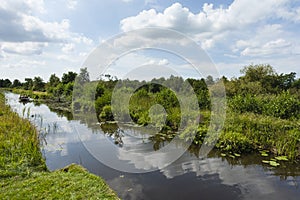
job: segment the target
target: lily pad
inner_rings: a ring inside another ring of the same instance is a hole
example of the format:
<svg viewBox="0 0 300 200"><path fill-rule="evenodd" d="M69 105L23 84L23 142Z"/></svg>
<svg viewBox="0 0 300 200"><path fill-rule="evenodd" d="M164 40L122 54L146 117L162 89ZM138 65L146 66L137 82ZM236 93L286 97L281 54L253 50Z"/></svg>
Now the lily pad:
<svg viewBox="0 0 300 200"><path fill-rule="evenodd" d="M274 167L276 167L280 165L280 164L274 161L270 161L269 164Z"/></svg>
<svg viewBox="0 0 300 200"><path fill-rule="evenodd" d="M234 158L236 157L233 155L229 155L229 157Z"/></svg>
<svg viewBox="0 0 300 200"><path fill-rule="evenodd" d="M234 156L238 157L242 156L240 154L236 153L234 153Z"/></svg>
<svg viewBox="0 0 300 200"><path fill-rule="evenodd" d="M264 160L262 160L263 163L268 164L270 163L270 161Z"/></svg>
<svg viewBox="0 0 300 200"><path fill-rule="evenodd" d="M225 153L221 153L222 158L223 157L226 157L226 154Z"/></svg>
<svg viewBox="0 0 300 200"><path fill-rule="evenodd" d="M288 158L285 156L278 156L274 158L277 160L280 161L288 161Z"/></svg>
<svg viewBox="0 0 300 200"><path fill-rule="evenodd" d="M261 152L261 156L266 157L269 155L265 152Z"/></svg>

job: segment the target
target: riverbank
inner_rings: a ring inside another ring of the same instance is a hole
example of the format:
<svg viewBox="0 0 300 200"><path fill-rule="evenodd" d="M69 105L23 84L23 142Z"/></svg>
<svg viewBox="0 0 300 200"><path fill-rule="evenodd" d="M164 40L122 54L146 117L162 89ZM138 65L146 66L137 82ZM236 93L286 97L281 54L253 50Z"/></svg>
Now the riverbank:
<svg viewBox="0 0 300 200"><path fill-rule="evenodd" d="M57 199L61 198L68 199L119 199L116 195L100 177L88 173L83 167L75 165L71 165L63 169L52 172L48 171L44 160L40 150L39 143L38 133L34 126L27 120L21 118L15 113L10 110L9 106L5 105L5 96L0 92L0 199L20 199Z"/></svg>
<svg viewBox="0 0 300 200"><path fill-rule="evenodd" d="M225 124L219 139L215 147L225 155L233 157L237 155L249 153L262 153L264 155L268 154L271 158L276 160L275 157L282 156L291 161L299 161L300 157L300 124L298 118L282 119L278 117L250 112L240 112L236 111L237 107L232 106L237 104L235 100L233 105L233 100L229 98L228 101L230 106L228 106ZM201 145L208 131L210 123L210 110L201 110L202 119L197 130L196 137L191 137L189 130L184 130L180 137L185 140L193 140L194 145L199 146ZM45 103L50 109L71 112L71 103L65 102L60 102L53 100L50 96L45 93L37 92L33 92L40 103ZM172 139L174 135L174 131L171 125L166 125L164 131L156 135L166 139ZM147 117L144 117L144 113L132 112L137 119L135 122L142 126L147 125L148 121ZM112 116L110 109L104 109L104 106L99 118L105 116ZM131 109L137 107L137 111L142 103L137 100L130 105L132 105ZM171 117L170 122L176 121L176 114L172 115L168 115ZM31 92L33 91L19 90L13 90L18 93ZM113 120L111 117L108 117L102 121ZM265 156L262 156L262 161L265 161ZM97 106L97 101L95 101L95 106L99 109ZM140 100L143 98L137 98Z"/></svg>
<svg viewBox="0 0 300 200"><path fill-rule="evenodd" d="M66 112L72 112L71 107L71 101L63 98L54 97L50 94L46 92L42 92L29 90L19 89L13 88L15 89L5 89L7 90L17 94L20 94L29 96L35 102L39 103L43 103L45 104L49 107L54 110L58 110Z"/></svg>

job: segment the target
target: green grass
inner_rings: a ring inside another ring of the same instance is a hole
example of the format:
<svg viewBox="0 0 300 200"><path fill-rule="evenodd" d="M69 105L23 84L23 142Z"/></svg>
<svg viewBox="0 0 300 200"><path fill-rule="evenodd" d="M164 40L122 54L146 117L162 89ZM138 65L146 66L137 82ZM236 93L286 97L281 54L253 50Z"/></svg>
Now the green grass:
<svg viewBox="0 0 300 200"><path fill-rule="evenodd" d="M73 164L65 168L51 173L48 172L34 173L29 177L24 178L22 177L13 177L5 180L1 179L0 182L0 199L118 199L112 191L104 182L101 178L95 175L88 173L85 169L80 166Z"/></svg>
<svg viewBox="0 0 300 200"><path fill-rule="evenodd" d="M37 91L27 90L14 88L10 90L14 93L20 94L27 95L32 98L35 99L47 99L51 98L51 95L46 92Z"/></svg>
<svg viewBox="0 0 300 200"><path fill-rule="evenodd" d="M228 112L223 132L219 140L219 148L227 150L239 151L239 152L255 150L266 149L277 155L284 155L291 159L299 158L300 154L300 124L298 120L286 120L273 117L250 113L238 114Z"/></svg>
<svg viewBox="0 0 300 200"><path fill-rule="evenodd" d="M257 152L261 150L268 150L273 154L279 156L285 156L292 161L300 158L300 124L299 120L287 120L274 117L251 113L235 113L231 111L227 111L225 123L217 143L216 144L216 148L223 152L240 153L246 153ZM210 111L205 112L201 112L203 121L199 126L195 137L190 135L190 130L185 130L180 136L181 138L187 140L193 140L193 143L197 145L201 145L207 133L210 120Z"/></svg>
<svg viewBox="0 0 300 200"><path fill-rule="evenodd" d="M11 111L9 107L5 105L5 96L0 92L0 199L119 199L116 195L101 178L89 173L81 166L71 165L63 169L53 172L49 172L46 167L45 162L40 151L38 133L34 126L28 120L20 118L17 114Z"/></svg>
<svg viewBox="0 0 300 200"><path fill-rule="evenodd" d="M39 144L38 134L34 126L27 120L21 118L15 113L11 111L9 107L5 105L5 99L3 94L0 94L0 178L13 176L16 175L20 175L25 176L37 171L44 171L46 167L44 160L40 151Z"/></svg>

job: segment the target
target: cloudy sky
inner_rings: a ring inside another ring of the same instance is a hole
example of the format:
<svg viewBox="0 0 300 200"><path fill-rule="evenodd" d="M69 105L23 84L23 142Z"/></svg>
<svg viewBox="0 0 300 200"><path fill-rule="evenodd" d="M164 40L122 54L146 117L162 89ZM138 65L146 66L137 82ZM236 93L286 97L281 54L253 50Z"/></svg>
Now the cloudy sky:
<svg viewBox="0 0 300 200"><path fill-rule="evenodd" d="M130 31L146 27L161 27L176 30L186 35L194 40L206 51L217 67L220 73L229 77L239 76L239 72L242 67L249 64L262 64L269 63L280 73L288 73L293 71L300 75L300 2L296 0L225 0L221 1L197 0L169 0L165 1L151 0L113 0L107 1L83 0L0 0L0 78L19 79L23 81L25 77L41 76L44 80L48 80L50 74L55 73L60 76L67 71L78 71L91 51L103 41L123 32ZM127 56L126 62L134 65L136 60L147 63L167 64L172 62L172 58L167 56L165 58L157 57L153 53L149 54Z"/></svg>

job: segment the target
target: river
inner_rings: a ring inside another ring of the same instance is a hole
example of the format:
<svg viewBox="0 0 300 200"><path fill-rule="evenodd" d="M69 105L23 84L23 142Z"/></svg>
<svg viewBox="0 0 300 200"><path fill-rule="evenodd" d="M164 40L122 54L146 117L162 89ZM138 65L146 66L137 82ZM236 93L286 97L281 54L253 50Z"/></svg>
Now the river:
<svg viewBox="0 0 300 200"><path fill-rule="evenodd" d="M47 105L43 104L30 103L24 104L18 102L19 95L11 93L6 93L7 104L22 117L28 118L40 130L42 147L41 148L49 170L56 170L72 163L80 164L92 173L102 177L118 195L122 199L138 200L163 199L221 199L225 200L240 199L300 199L300 165L288 163L275 168L262 164L260 155L243 155L239 158L234 159L221 157L219 152L212 151L206 159L198 159L196 151L191 149L185 153L177 160L170 165L152 172L142 173L131 173L115 170L100 162L97 156L91 154L85 144L93 144L96 138L101 140L100 144L103 151L98 153L112 158L119 165L130 166L130 168L137 168L141 165L136 158L142 157L144 152L151 151L154 146L153 141L149 142L147 133L141 133L138 128L124 126L123 129L122 145L116 143L110 135L109 130L105 131L96 123L90 124L88 120L74 120L71 113L64 113L50 109ZM132 135L138 135L140 139L139 150L135 152L135 159L120 153L119 149L125 148L139 141L132 139ZM78 131L86 133L84 139L78 135ZM154 160L147 163L152 164L159 161ZM114 146L113 152L110 146Z"/></svg>

